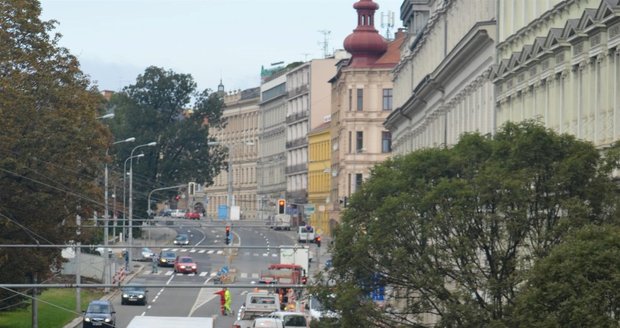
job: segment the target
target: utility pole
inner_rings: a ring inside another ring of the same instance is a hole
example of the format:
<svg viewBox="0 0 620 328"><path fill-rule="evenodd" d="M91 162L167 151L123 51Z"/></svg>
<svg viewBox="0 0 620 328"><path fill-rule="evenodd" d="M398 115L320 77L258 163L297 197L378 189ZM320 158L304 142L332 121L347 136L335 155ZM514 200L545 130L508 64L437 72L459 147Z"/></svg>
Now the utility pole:
<svg viewBox="0 0 620 328"><path fill-rule="evenodd" d="M75 250L75 261L76 267L75 271L76 279L76 285L80 286L81 282L80 262L81 242L77 239ZM81 294L80 296L81 291L80 287L76 287L76 312L81 314ZM76 217L76 224L77 228L76 235L79 237L81 233L80 228L81 230L81 218L79 214ZM108 252L105 249L104 252Z"/></svg>
<svg viewBox="0 0 620 328"><path fill-rule="evenodd" d="M37 297L38 291L36 287L32 289L32 316L31 320L33 328L38 328L38 304ZM32 277L31 277L33 285L34 284L38 284L37 274L36 272L32 272Z"/></svg>

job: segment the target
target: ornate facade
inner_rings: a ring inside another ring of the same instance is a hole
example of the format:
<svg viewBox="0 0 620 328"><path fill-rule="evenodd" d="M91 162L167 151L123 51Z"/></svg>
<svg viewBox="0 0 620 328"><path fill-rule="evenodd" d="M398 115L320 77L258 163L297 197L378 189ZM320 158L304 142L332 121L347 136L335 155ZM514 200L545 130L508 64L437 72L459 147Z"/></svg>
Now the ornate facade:
<svg viewBox="0 0 620 328"><path fill-rule="evenodd" d="M257 215L258 203L256 196L257 189L256 176L257 149L259 128L258 124L259 112L259 88L253 88L241 91L225 92L221 83L218 90L222 94L225 106L223 116L227 122L226 127L212 132L220 145L228 149L231 172L223 171L214 179L214 184L205 190L208 201L206 209L208 218L218 218L218 208L224 205L239 206L241 219L255 219ZM232 199L228 199L230 192Z"/></svg>
<svg viewBox="0 0 620 328"><path fill-rule="evenodd" d="M620 80L620 6L618 0L572 0L559 2L549 8L539 17L533 20L500 43L497 48L499 61L493 75L497 94L496 102L498 123L528 119L536 119L560 133L568 133L589 141L600 147L605 147L620 138L620 97L618 92ZM508 12L501 12L507 16Z"/></svg>
<svg viewBox="0 0 620 328"><path fill-rule="evenodd" d="M462 0L442 1L436 0L418 1L405 1L401 9L401 17L409 32L401 50L401 60L394 71L394 89L396 110L385 120L385 125L393 134L393 151L397 154L404 154L418 149L430 147L445 147L455 144L462 133L473 131L488 133L494 131L493 86L490 77L495 58L496 29L494 0Z"/></svg>

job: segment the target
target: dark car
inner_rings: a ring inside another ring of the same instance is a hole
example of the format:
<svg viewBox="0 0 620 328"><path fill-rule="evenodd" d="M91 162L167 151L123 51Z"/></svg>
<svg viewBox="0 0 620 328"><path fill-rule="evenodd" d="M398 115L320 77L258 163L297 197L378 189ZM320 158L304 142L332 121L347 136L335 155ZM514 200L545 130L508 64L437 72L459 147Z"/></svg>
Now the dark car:
<svg viewBox="0 0 620 328"><path fill-rule="evenodd" d="M161 251L159 255L158 265L161 266L168 266L173 267L175 262L176 257L176 253L171 251Z"/></svg>
<svg viewBox="0 0 620 328"><path fill-rule="evenodd" d="M146 305L147 304L146 289L142 287L128 285L122 288L122 295L121 304L123 305L131 303Z"/></svg>
<svg viewBox="0 0 620 328"><path fill-rule="evenodd" d="M84 311L83 320L83 327L115 327L116 319L116 312L111 302L106 300L95 300L90 302L86 311Z"/></svg>
<svg viewBox="0 0 620 328"><path fill-rule="evenodd" d="M185 234L178 234L173 243L175 244L173 245L181 245L181 246L190 244L189 243L189 239L187 235Z"/></svg>

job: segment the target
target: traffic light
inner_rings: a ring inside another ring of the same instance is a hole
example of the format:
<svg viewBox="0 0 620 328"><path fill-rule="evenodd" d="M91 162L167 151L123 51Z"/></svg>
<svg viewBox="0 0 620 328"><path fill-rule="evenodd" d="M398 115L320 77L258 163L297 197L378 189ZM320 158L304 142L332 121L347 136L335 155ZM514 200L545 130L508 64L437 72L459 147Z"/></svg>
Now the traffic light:
<svg viewBox="0 0 620 328"><path fill-rule="evenodd" d="M321 238L320 236L316 236L315 240L315 244L320 248L321 246Z"/></svg>
<svg viewBox="0 0 620 328"><path fill-rule="evenodd" d="M230 226L226 226L226 234L225 241L226 245L229 245L230 243Z"/></svg>
<svg viewBox="0 0 620 328"><path fill-rule="evenodd" d="M278 214L285 214L286 202L286 200L284 199L279 199L278 202Z"/></svg>

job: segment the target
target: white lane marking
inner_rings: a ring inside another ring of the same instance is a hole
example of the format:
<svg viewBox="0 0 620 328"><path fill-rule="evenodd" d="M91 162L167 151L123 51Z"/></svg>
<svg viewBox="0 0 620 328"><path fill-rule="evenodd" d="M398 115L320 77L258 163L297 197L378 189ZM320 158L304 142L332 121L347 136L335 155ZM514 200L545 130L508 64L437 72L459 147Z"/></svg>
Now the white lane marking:
<svg viewBox="0 0 620 328"><path fill-rule="evenodd" d="M150 310L152 306L150 305L148 305L147 308L147 310Z"/></svg>
<svg viewBox="0 0 620 328"><path fill-rule="evenodd" d="M177 252L178 250L178 248L173 248L172 250L173 252Z"/></svg>
<svg viewBox="0 0 620 328"><path fill-rule="evenodd" d="M209 272L201 272L199 276L201 277L205 277L208 273Z"/></svg>
<svg viewBox="0 0 620 328"><path fill-rule="evenodd" d="M265 257L269 256L269 253L263 253L262 256Z"/></svg>
<svg viewBox="0 0 620 328"><path fill-rule="evenodd" d="M278 254L274 253L273 252L272 257L278 257Z"/></svg>
<svg viewBox="0 0 620 328"><path fill-rule="evenodd" d="M168 248L163 248L162 251L167 251L171 249Z"/></svg>
<svg viewBox="0 0 620 328"><path fill-rule="evenodd" d="M169 276L173 274L173 271L168 271L164 274L167 276Z"/></svg>
<svg viewBox="0 0 620 328"><path fill-rule="evenodd" d="M209 275L212 277L216 276L218 274L215 272L213 272Z"/></svg>

